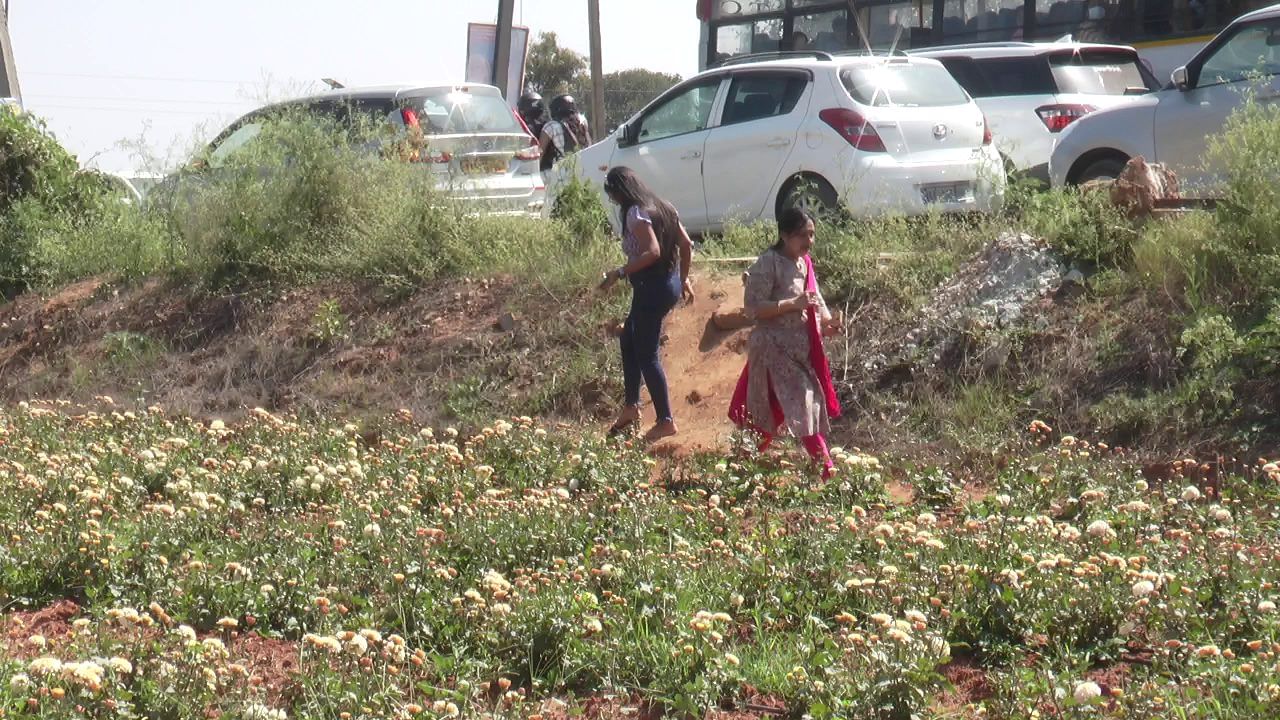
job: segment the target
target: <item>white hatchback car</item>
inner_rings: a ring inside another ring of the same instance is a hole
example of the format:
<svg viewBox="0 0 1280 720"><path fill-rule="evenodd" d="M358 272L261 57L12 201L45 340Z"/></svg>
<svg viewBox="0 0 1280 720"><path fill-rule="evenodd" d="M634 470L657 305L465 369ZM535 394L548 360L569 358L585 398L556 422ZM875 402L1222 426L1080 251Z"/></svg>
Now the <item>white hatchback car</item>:
<svg viewBox="0 0 1280 720"><path fill-rule="evenodd" d="M1202 49L1188 64L1173 71L1171 86L1126 105L1094 113L1076 123L1060 136L1050 161L1051 184L1058 187L1117 177L1128 160L1137 156L1169 166L1178 174L1184 189L1202 193L1217 184L1222 169L1205 164L1206 137L1221 131L1228 117L1243 104L1251 92L1259 102L1273 103L1280 98L1280 4L1240 16Z"/></svg>
<svg viewBox="0 0 1280 720"><path fill-rule="evenodd" d="M1160 87L1132 47L1063 41L1042 43L1007 42L952 46L914 51L910 54L939 60L972 96L989 121L996 145L1010 170L1048 182L1048 162L1057 136L1075 121L1096 110L1123 104Z"/></svg>
<svg viewBox="0 0 1280 720"><path fill-rule="evenodd" d="M984 211L1000 206L1004 192L1004 174L981 110L938 61L904 56L846 56L805 52L739 57L671 88L607 138L579 153L577 171L600 189L610 167L627 166L677 208L685 225L693 232L718 232L731 222L773 219L782 208L797 205L846 208L854 214Z"/></svg>

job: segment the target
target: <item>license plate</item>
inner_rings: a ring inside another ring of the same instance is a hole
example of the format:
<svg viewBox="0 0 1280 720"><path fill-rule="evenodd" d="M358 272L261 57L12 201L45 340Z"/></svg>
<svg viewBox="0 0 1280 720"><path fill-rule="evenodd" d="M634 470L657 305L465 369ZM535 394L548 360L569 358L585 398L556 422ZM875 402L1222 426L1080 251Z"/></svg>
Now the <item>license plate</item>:
<svg viewBox="0 0 1280 720"><path fill-rule="evenodd" d="M923 202L927 204L949 204L973 202L973 197L969 182L960 182L958 183L944 183L919 186Z"/></svg>
<svg viewBox="0 0 1280 720"><path fill-rule="evenodd" d="M463 158L461 162L462 171L467 174L477 175L488 174L501 174L506 172L508 168L508 162L502 158L485 158Z"/></svg>

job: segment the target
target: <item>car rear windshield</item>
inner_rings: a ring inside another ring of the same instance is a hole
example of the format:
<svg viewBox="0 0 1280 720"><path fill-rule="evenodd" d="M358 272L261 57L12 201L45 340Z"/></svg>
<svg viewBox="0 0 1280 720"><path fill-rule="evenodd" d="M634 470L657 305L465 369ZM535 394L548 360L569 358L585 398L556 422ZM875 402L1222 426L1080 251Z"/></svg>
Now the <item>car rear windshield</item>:
<svg viewBox="0 0 1280 720"><path fill-rule="evenodd" d="M519 133L524 132L508 105L499 95L463 88L449 88L414 96L410 102L410 107L418 113L420 125L427 134Z"/></svg>
<svg viewBox="0 0 1280 720"><path fill-rule="evenodd" d="M841 80L852 98L864 106L930 107L964 105L969 101L965 92L951 75L939 64L887 62L881 65L862 65L846 68L840 73Z"/></svg>
<svg viewBox="0 0 1280 720"><path fill-rule="evenodd" d="M967 57L949 57L941 60L945 66L973 98L1028 95L1050 95L1056 92L1054 78L1042 57L1010 57L974 59Z"/></svg>
<svg viewBox="0 0 1280 720"><path fill-rule="evenodd" d="M1140 94L1157 88L1153 78L1141 65L1137 55L1120 51L1087 51L1077 53L1050 55L1049 64L1060 93L1067 94L1108 95Z"/></svg>

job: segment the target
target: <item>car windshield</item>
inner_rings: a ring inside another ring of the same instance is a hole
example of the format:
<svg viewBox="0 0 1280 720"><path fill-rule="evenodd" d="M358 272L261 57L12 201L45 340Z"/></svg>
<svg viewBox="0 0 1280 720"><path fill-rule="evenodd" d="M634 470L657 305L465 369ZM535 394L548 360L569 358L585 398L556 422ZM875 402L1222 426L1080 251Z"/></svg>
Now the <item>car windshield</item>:
<svg viewBox="0 0 1280 720"><path fill-rule="evenodd" d="M840 75L843 84L852 98L861 104L870 106L929 107L965 105L969 100L967 94L944 67L938 64L887 62L880 65L860 65L844 69Z"/></svg>
<svg viewBox="0 0 1280 720"><path fill-rule="evenodd" d="M1065 94L1108 95L1119 95L1141 93L1157 89L1155 82L1148 73L1144 73L1136 54L1114 51L1090 51L1049 56L1049 64L1059 92Z"/></svg>
<svg viewBox="0 0 1280 720"><path fill-rule="evenodd" d="M523 132L511 109L496 92L489 94L478 88L443 88L412 98L411 107L418 112L421 126L427 134L517 133Z"/></svg>

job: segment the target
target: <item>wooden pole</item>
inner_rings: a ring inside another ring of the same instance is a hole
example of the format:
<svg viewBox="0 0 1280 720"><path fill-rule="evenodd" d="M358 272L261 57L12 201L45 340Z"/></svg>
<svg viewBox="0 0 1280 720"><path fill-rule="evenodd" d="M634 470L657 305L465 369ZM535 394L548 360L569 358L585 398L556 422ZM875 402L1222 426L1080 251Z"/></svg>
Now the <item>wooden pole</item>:
<svg viewBox="0 0 1280 720"><path fill-rule="evenodd" d="M519 94L522 88L508 88L510 77L512 30L514 18L515 0L499 0L495 59L493 71L493 84L498 87L504 99L511 101L512 93Z"/></svg>
<svg viewBox="0 0 1280 720"><path fill-rule="evenodd" d="M0 9L0 97L13 97L21 104L21 95L14 56L8 26L8 1Z"/></svg>
<svg viewBox="0 0 1280 720"><path fill-rule="evenodd" d="M590 119L593 140L599 140L604 137L607 127L605 113L604 90L602 62L602 49L599 0L588 0L588 15L589 19L592 92L592 113Z"/></svg>

